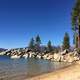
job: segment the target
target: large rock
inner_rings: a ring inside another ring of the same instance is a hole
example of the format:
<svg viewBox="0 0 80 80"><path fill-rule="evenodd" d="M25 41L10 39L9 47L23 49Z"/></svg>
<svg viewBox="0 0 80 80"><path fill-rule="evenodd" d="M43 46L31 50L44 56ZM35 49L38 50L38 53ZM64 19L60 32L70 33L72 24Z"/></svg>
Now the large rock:
<svg viewBox="0 0 80 80"><path fill-rule="evenodd" d="M49 54L45 54L43 57L43 59L47 59L48 55Z"/></svg>
<svg viewBox="0 0 80 80"><path fill-rule="evenodd" d="M74 59L76 61L80 60L79 59L79 57L75 56Z"/></svg>
<svg viewBox="0 0 80 80"><path fill-rule="evenodd" d="M5 55L6 54L5 50L4 52L0 52L0 55Z"/></svg>
<svg viewBox="0 0 80 80"><path fill-rule="evenodd" d="M50 60L54 58L54 56L53 55L49 55L47 58L47 60Z"/></svg>
<svg viewBox="0 0 80 80"><path fill-rule="evenodd" d="M23 56L26 60L28 58L28 54L24 54Z"/></svg>
<svg viewBox="0 0 80 80"><path fill-rule="evenodd" d="M21 57L17 55L13 55L12 54L11 59L19 59Z"/></svg>
<svg viewBox="0 0 80 80"><path fill-rule="evenodd" d="M74 62L74 57L69 57L67 61L67 62L71 62L69 63Z"/></svg>
<svg viewBox="0 0 80 80"><path fill-rule="evenodd" d="M66 62L65 55L61 55L61 60L62 62Z"/></svg>
<svg viewBox="0 0 80 80"><path fill-rule="evenodd" d="M61 55L66 55L69 51L70 50L66 49L62 52L61 51Z"/></svg>
<svg viewBox="0 0 80 80"><path fill-rule="evenodd" d="M73 51L75 52L71 52L67 55L70 57L73 57L74 58L74 62L75 61L79 60L79 57L77 51Z"/></svg>
<svg viewBox="0 0 80 80"><path fill-rule="evenodd" d="M37 55L37 58L41 59L41 55Z"/></svg>
<svg viewBox="0 0 80 80"><path fill-rule="evenodd" d="M60 61L61 57L62 56L58 53L59 54L55 53L54 54L54 61Z"/></svg>
<svg viewBox="0 0 80 80"><path fill-rule="evenodd" d="M72 52L68 54L67 53L66 58L67 62L74 62L75 60Z"/></svg>
<svg viewBox="0 0 80 80"><path fill-rule="evenodd" d="M77 51L73 51L74 55L74 56L78 56L79 55Z"/></svg>
<svg viewBox="0 0 80 80"><path fill-rule="evenodd" d="M37 53L32 52L28 52L29 54L29 58L30 58Z"/></svg>

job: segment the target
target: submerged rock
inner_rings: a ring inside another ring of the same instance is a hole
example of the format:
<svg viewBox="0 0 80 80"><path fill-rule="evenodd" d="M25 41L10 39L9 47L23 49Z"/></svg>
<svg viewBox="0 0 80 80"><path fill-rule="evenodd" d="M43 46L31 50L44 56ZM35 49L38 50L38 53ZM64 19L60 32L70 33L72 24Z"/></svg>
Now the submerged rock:
<svg viewBox="0 0 80 80"><path fill-rule="evenodd" d="M11 59L19 59L21 57L17 55L13 55L12 54Z"/></svg>

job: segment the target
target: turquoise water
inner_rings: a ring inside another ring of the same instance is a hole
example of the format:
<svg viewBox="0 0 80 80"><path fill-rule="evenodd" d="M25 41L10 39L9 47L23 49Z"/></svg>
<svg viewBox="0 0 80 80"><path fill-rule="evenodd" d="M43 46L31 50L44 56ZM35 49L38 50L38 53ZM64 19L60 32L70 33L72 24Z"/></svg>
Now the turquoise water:
<svg viewBox="0 0 80 80"><path fill-rule="evenodd" d="M4 56L0 56L0 80L23 80L23 79L31 77L45 73L47 73L55 70L66 66L69 65L67 63L59 62L53 62L46 60L40 59L36 59L32 58L28 59L20 58L22 59L13 59L15 60L8 58L10 57Z"/></svg>

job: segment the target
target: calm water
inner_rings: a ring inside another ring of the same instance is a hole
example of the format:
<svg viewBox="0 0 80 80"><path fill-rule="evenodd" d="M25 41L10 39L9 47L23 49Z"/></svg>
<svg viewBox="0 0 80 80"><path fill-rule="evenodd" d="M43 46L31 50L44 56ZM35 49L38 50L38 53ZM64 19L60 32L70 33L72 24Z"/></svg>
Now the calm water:
<svg viewBox="0 0 80 80"><path fill-rule="evenodd" d="M20 59L17 59L13 60L6 56L0 56L0 80L22 80L26 78L27 78L41 74L53 71L56 69L58 69L66 66L69 64L65 63L61 62L62 63L58 62L52 62L47 60L37 59L32 58L30 59L22 59L24 58Z"/></svg>

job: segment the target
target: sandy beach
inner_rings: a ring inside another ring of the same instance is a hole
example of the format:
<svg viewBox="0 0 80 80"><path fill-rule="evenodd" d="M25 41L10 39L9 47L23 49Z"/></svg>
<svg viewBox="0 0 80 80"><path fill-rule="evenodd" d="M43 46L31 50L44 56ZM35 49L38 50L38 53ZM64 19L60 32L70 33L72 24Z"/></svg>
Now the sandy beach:
<svg viewBox="0 0 80 80"><path fill-rule="evenodd" d="M80 65L77 61L77 63L71 65L71 66L58 70L57 70L53 72L42 75L38 76L28 79L25 80L80 80Z"/></svg>

